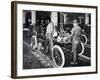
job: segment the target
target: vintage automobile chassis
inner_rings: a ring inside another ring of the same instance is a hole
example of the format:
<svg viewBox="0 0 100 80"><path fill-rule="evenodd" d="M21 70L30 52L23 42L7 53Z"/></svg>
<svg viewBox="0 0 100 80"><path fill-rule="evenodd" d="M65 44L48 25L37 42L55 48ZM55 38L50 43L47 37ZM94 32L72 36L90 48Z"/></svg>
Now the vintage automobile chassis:
<svg viewBox="0 0 100 80"><path fill-rule="evenodd" d="M53 42L52 53L50 53L52 58L51 60L53 61L57 68L58 67L62 67L66 66L70 64L70 62L72 62L73 55L72 52L72 44L70 42L64 43L66 42L58 42L54 37ZM49 48L48 41L47 43L46 39L41 39L36 36L38 35L33 35L31 38L31 42L30 45L33 49L34 51L37 47L39 50L42 45L43 49L45 49L45 54L48 52ZM79 48L81 48L78 55L82 55L84 52L84 44L88 43L87 42L87 39L85 35L83 34L82 33L82 38L85 38L83 39L84 41L80 43L81 47ZM42 44L46 43L45 44L45 45ZM37 34L37 32L35 33Z"/></svg>

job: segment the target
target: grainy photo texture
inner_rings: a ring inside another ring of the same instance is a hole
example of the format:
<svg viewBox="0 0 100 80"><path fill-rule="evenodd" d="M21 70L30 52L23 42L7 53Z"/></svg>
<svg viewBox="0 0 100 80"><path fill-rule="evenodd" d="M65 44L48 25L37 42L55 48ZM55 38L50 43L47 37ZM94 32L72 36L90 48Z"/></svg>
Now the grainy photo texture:
<svg viewBox="0 0 100 80"><path fill-rule="evenodd" d="M23 10L22 14L23 22L22 20L23 28L23 69L33 69L44 68L48 68L71 67L91 66L91 13L65 12L44 11L27 10Z"/></svg>
<svg viewBox="0 0 100 80"><path fill-rule="evenodd" d="M14 78L19 78L40 77L60 76L67 75L92 74L98 72L97 67L97 60L98 54L97 56L98 42L97 40L98 32L97 26L98 22L98 13L97 15L98 10L97 6L82 5L64 4L50 3L30 2L17 1L13 1L11 4L11 55L11 77Z"/></svg>

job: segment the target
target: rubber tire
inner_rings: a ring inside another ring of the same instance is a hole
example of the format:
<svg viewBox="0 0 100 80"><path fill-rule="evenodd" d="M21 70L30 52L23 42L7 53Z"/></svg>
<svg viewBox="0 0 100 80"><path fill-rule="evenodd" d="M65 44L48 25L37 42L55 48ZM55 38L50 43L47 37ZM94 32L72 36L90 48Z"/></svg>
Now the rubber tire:
<svg viewBox="0 0 100 80"><path fill-rule="evenodd" d="M31 39L31 41L30 45L34 51L37 47L37 39L35 35L33 35ZM34 37L35 42L34 43L36 44L33 44L32 40Z"/></svg>
<svg viewBox="0 0 100 80"><path fill-rule="evenodd" d="M63 67L65 63L65 56L63 51L60 46L56 45L54 45L52 49L52 57L54 64L58 67ZM55 60L53 56L53 51L56 47L60 52L62 57L62 64L60 66L56 64Z"/></svg>
<svg viewBox="0 0 100 80"><path fill-rule="evenodd" d="M81 43L82 47L82 51L77 55L82 55L84 52L84 45L82 41Z"/></svg>
<svg viewBox="0 0 100 80"><path fill-rule="evenodd" d="M84 34L80 35L84 37L86 41L82 43L87 44L87 38Z"/></svg>

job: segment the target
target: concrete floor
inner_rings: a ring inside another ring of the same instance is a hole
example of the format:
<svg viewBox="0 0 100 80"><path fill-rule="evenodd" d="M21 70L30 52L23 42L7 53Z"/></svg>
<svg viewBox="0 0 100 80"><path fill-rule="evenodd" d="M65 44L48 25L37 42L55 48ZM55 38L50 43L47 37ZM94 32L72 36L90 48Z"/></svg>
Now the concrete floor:
<svg viewBox="0 0 100 80"><path fill-rule="evenodd" d="M47 55L38 50L33 51L29 44L30 44L30 37L25 35L23 37L24 41L23 39L23 69L32 69L47 68L55 68L56 66L50 58L50 55ZM77 66L90 66L90 61L88 61L82 57L79 57L78 65ZM86 54L91 52L89 52L90 50L85 47L85 51L84 55L88 55ZM76 67L76 65L68 65L66 63L64 67L74 67L75 66Z"/></svg>

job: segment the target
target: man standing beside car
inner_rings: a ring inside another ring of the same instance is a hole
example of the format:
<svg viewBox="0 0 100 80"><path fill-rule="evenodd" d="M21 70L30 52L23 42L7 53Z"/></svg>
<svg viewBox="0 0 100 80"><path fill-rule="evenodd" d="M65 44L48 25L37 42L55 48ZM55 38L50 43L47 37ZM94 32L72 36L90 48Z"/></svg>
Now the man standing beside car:
<svg viewBox="0 0 100 80"><path fill-rule="evenodd" d="M72 46L73 58L73 62L71 62L71 64L75 64L76 66L78 59L78 45L80 44L81 40L81 29L77 22L77 20L73 20L73 26L74 26L71 31L71 34L67 37L67 41L68 39L72 39Z"/></svg>
<svg viewBox="0 0 100 80"><path fill-rule="evenodd" d="M54 26L53 22L49 22L46 28L46 39L49 43L50 51L50 53L52 53L53 41L53 32Z"/></svg>

